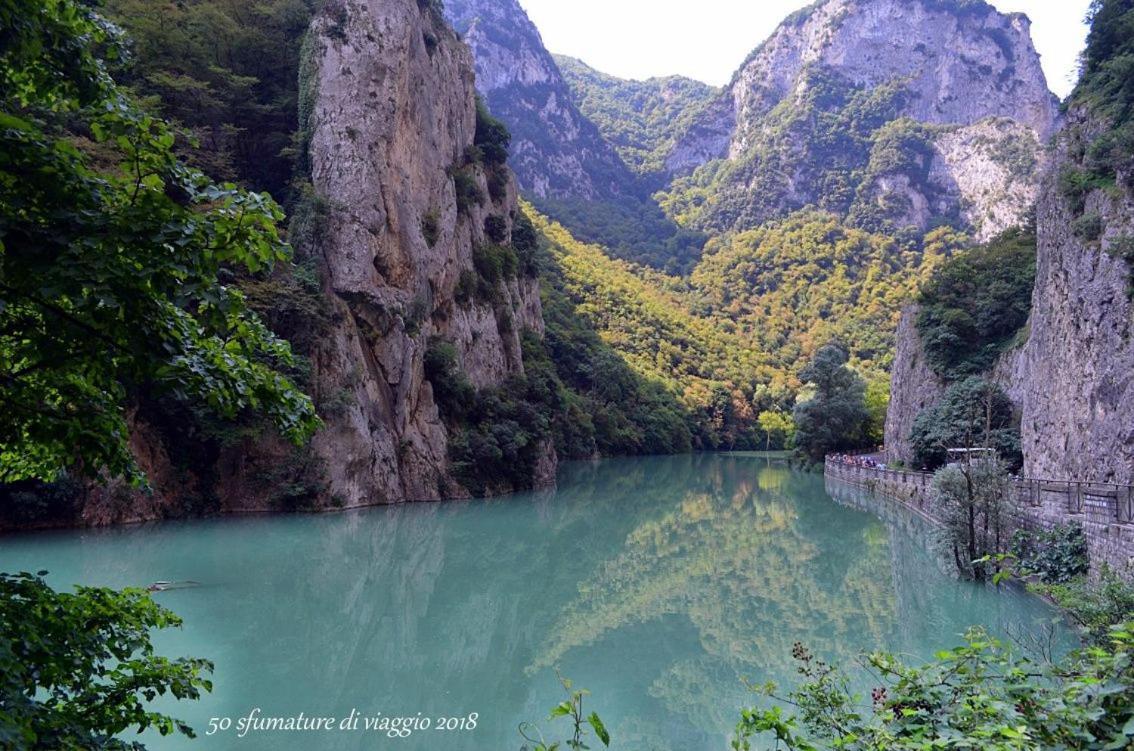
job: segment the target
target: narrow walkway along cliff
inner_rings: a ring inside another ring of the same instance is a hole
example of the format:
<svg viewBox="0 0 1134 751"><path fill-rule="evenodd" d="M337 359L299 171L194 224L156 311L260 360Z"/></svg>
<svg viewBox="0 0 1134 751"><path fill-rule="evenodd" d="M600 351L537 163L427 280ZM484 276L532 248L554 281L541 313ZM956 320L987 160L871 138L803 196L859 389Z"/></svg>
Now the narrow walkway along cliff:
<svg viewBox="0 0 1134 751"><path fill-rule="evenodd" d="M1116 571L1127 572L1134 563L1134 486L1057 481L1021 478L1011 484L1013 514L1018 526L1031 529L1050 529L1061 524L1076 523L1082 526L1088 544L1092 566L1107 565ZM928 473L864 466L828 457L824 470L828 483L847 483L899 502L932 521L940 521L931 487L933 475Z"/></svg>

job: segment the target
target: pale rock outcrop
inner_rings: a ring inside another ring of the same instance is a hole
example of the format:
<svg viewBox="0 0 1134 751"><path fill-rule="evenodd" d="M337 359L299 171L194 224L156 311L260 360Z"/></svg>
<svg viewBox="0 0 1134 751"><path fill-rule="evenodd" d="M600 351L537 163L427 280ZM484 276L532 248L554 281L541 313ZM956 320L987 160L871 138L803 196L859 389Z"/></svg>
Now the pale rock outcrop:
<svg viewBox="0 0 1134 751"><path fill-rule="evenodd" d="M319 394L345 393L346 408L329 419L312 444L326 464L331 497L345 506L465 495L450 473L447 434L424 373L423 358L429 339L435 335L455 343L461 365L473 386L498 386L508 375L522 372L520 333L527 328L542 331L537 282L528 278L503 283L499 304L456 299L461 271L472 272L473 247L484 241L484 221L493 214L510 225L517 205L510 179L505 196L493 201L481 165L463 165L475 132L473 57L430 5L410 0L349 0L319 16L313 26L314 105L310 154L313 188L329 207L325 231L317 242L327 273L327 292L334 309L334 327L313 358ZM486 201L458 210L453 174L460 167L476 181ZM550 445L539 481L546 482L555 466ZM436 219L437 237L430 244L423 229L428 216Z"/></svg>
<svg viewBox="0 0 1134 751"><path fill-rule="evenodd" d="M963 9L937 0L828 0L790 16L741 66L715 108L706 112L689 137L675 147L670 168L697 163L687 152L736 157L743 153L762 118L795 89L804 66L821 64L835 70L856 85L873 88L901 76L910 95L904 114L924 123L971 124L991 116L1009 117L1028 126L1042 140L1055 131L1057 103L1050 93L1030 36L1030 21L1022 14L1001 14L988 4L974 3ZM730 132L726 148L720 148L720 133Z"/></svg>
<svg viewBox="0 0 1134 751"><path fill-rule="evenodd" d="M972 228L976 240L984 242L1017 225L1035 205L1046 154L1035 130L1027 124L1010 118L996 117L982 120L969 126L946 130L933 141L934 154L929 173L929 184L939 192L938 209L941 214L956 206L964 224Z"/></svg>
<svg viewBox="0 0 1134 751"><path fill-rule="evenodd" d="M912 168L899 168L880 173L860 189L856 208L868 203L883 212L895 227L929 228L936 220L947 219L969 228L974 239L984 242L1021 223L1035 205L1046 155L1033 130L1025 124L1004 117L992 117L967 126L939 126L926 128L927 152Z"/></svg>
<svg viewBox="0 0 1134 751"><path fill-rule="evenodd" d="M1134 241L1134 196L1130 191L1131 175L1119 175L1116 190L1096 190L1086 197L1081 213L1057 187L1060 170L1078 167L1078 147L1098 133L1102 125L1080 111L1071 113L1068 129L1059 137L1054 158L1056 168L1047 176L1037 210L1038 230L1037 277L1030 322L1031 334L1021 357L1020 372L1023 397L1022 436L1026 473L1034 477L1134 484L1134 307L1130 299L1131 268L1116 252L1119 246ZM1097 220L1101 233L1096 240L1081 227Z"/></svg>
<svg viewBox="0 0 1134 751"><path fill-rule="evenodd" d="M783 166L811 135L797 127L785 133L773 134L796 103L808 101L808 77L819 70L836 77L840 84L868 91L896 84L902 92L896 118L908 118L929 130L930 161L888 173L868 175L874 184L858 186L857 204L875 203L896 227L913 226L924 231L942 218L970 227L981 240L1019 223L1034 203L1043 145L1057 129L1058 103L1049 90L1030 36L1030 22L1023 14L1003 14L982 1L959 5L941 0L823 0L791 16L748 58L716 101L701 112L667 158L667 168L676 175L687 174L710 161L723 159L741 165L713 189L723 195L719 217L711 206L696 224L712 229L745 229L808 204L821 205L830 199L822 182L800 190L800 175L791 170L816 169L816 165ZM771 149L782 155L762 167L753 153ZM748 202L765 207L736 216L736 206ZM769 183L782 194L777 201L766 198Z"/></svg>

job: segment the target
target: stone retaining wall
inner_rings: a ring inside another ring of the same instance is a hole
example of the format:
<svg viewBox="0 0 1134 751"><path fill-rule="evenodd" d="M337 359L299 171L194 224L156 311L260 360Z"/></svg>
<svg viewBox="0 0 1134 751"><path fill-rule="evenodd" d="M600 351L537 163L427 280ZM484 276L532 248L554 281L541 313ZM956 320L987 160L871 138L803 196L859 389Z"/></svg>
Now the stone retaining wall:
<svg viewBox="0 0 1134 751"><path fill-rule="evenodd" d="M1011 483L1019 526L1031 529L1050 529L1058 525L1076 522L1082 525L1089 547L1093 567L1103 563L1129 577L1134 573L1134 489L1128 486L1020 479ZM828 459L825 466L825 477L853 485L896 500L932 521L939 521L931 487L932 475L927 473L869 467Z"/></svg>

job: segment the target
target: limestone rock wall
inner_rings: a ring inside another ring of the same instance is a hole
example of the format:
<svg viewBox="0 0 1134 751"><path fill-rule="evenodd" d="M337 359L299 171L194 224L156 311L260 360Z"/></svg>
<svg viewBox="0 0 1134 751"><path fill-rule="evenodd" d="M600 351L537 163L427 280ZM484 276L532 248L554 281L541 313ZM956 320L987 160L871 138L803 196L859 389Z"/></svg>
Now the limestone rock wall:
<svg viewBox="0 0 1134 751"><path fill-rule="evenodd" d="M946 387L944 383L928 366L916 326L918 306L911 304L903 308L895 340L895 354L891 375L891 398L887 412L884 430L884 441L887 462L910 464L913 460L909 437L914 421L921 412L936 403L942 396Z"/></svg>
<svg viewBox="0 0 1134 751"><path fill-rule="evenodd" d="M1132 269L1116 252L1116 247L1134 237L1134 199L1129 188L1130 175L1120 175L1114 191L1097 190L1086 196L1082 212L1057 188L1060 170L1078 167L1081 144L1090 140L1100 126L1082 113L1073 113L1066 131L1059 137L1054 158L1056 166L1047 177L1037 209L1038 229L1037 280L1033 298L1029 337L1020 364L1023 404L1022 433L1026 474L1037 477L1134 484L1134 308L1128 293Z"/></svg>
<svg viewBox="0 0 1134 751"><path fill-rule="evenodd" d="M459 299L456 290L462 272L473 272L473 247L485 241L484 221L490 216L502 217L509 229L518 204L511 179L503 196L492 197L485 169L464 157L475 136L474 68L471 54L431 5L411 0L345 0L340 10L321 13L312 27L315 105L312 115L311 174L315 190L329 208L325 229L317 243L328 275L327 285L336 324L314 359L319 393L345 393L347 405L315 438L314 448L326 463L332 497L346 505L432 499L465 495L448 470L448 436L424 375L423 356L431 336L455 342L463 370L476 387L494 386L523 369L519 336L524 329L543 330L537 283L532 278L502 282L498 304ZM484 202L458 208L454 175L460 171L477 183ZM434 220L437 236L427 240L425 225ZM545 473L555 470L549 445Z"/></svg>
<svg viewBox="0 0 1134 751"><path fill-rule="evenodd" d="M842 86L873 92L886 85L899 90L892 121L919 127L928 153L911 164L894 164L893 154L872 155L867 183L848 186L855 203L850 216L871 226L881 220L924 231L941 221L968 227L982 240L1018 223L1034 204L1045 143L1057 128L1058 102L1050 92L1030 35L1030 21L1022 14L1002 14L986 2L957 3L940 0L823 0L789 17L739 68L728 87L695 120L667 157L667 168L679 177L718 159L728 163L690 176L693 185L713 187L714 201L694 221L698 228L745 229L810 204L833 206L843 200L824 183L808 177L818 166L792 155L808 151L809 125L796 123L785 133L783 123L796 108L824 106L815 103L813 73L834 76ZM844 145L846 159L858 147Z"/></svg>
<svg viewBox="0 0 1134 751"><path fill-rule="evenodd" d="M689 155L708 153L716 157L737 157L744 153L763 117L792 92L805 65L828 65L857 85L875 87L898 77L908 78L909 99L904 113L920 122L968 125L993 116L1007 117L1027 125L1042 140L1052 135L1056 124L1056 103L1049 90L1030 36L1030 21L1022 14L1002 14L986 3L971 3L965 9L934 0L827 0L790 17L745 61L721 97L721 103L707 112L685 140L677 145L669 165L674 169L696 162ZM732 133L726 144L721 144L720 132Z"/></svg>

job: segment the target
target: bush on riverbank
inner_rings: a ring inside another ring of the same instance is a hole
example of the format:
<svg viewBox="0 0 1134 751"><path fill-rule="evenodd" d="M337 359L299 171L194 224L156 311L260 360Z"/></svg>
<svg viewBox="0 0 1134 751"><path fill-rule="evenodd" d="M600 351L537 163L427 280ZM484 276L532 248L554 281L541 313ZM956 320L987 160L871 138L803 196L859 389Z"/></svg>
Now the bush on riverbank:
<svg viewBox="0 0 1134 751"><path fill-rule="evenodd" d="M1034 583L1028 586L1031 590L1052 600L1079 626L1086 640L1096 644L1105 644L1110 629L1134 615L1134 586L1103 563L1095 579L1080 576L1067 582L1058 584Z"/></svg>
<svg viewBox="0 0 1134 751"><path fill-rule="evenodd" d="M837 749L848 751L925 751L948 748L1030 751L1037 749L1124 749L1134 745L1134 635L1129 624L1111 629L1103 645L1080 649L1055 664L1022 656L981 629L969 630L963 645L937 654L935 660L919 667L908 664L903 658L889 653L873 653L860 659L873 684L869 704L850 687L859 681L844 669L824 663L799 644L793 651L805 682L785 697L777 697L775 685L764 686L763 693L797 707L795 713L788 716L780 706L743 711L732 746L737 751L750 751L759 736L774 736L777 748L798 751Z"/></svg>
<svg viewBox="0 0 1134 751"><path fill-rule="evenodd" d="M1017 530L1012 539L1011 552L1021 569L1039 577L1042 582L1048 584L1066 584L1088 573L1090 566L1089 549L1083 529L1077 522L1066 525L1060 525L1050 530Z"/></svg>

